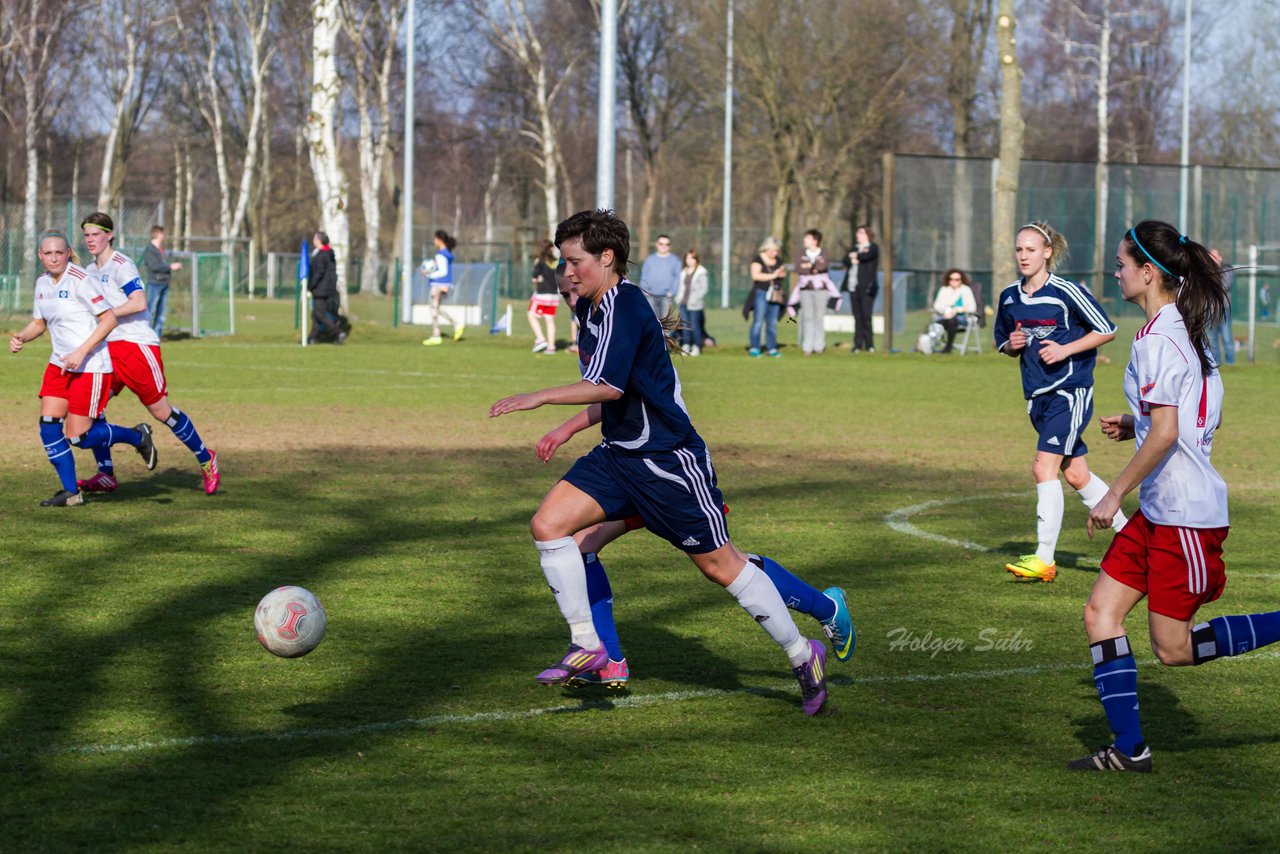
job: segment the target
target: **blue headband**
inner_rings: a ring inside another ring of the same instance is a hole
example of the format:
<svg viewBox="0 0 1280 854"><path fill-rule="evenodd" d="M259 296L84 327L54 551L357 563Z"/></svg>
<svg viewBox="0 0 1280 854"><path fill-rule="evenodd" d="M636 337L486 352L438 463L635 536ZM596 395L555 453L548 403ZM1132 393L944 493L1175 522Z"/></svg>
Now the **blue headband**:
<svg viewBox="0 0 1280 854"><path fill-rule="evenodd" d="M1166 274L1174 278L1178 278L1157 260L1154 257L1141 243L1138 239L1134 228L1131 228L1129 232L1130 237L1147 258Z"/></svg>

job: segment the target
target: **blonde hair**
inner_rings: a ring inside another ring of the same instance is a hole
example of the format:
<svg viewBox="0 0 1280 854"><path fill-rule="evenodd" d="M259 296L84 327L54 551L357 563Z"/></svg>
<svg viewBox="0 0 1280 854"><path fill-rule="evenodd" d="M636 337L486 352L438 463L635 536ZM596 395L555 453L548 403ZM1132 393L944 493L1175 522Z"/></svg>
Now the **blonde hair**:
<svg viewBox="0 0 1280 854"><path fill-rule="evenodd" d="M1068 244L1064 236L1045 221L1036 220L1029 222L1018 229L1018 234L1026 230L1033 230L1039 233L1045 240L1046 244L1052 251L1051 256L1047 259L1046 267L1051 273L1058 267L1059 263L1066 259L1068 251Z"/></svg>
<svg viewBox="0 0 1280 854"><path fill-rule="evenodd" d="M79 260L73 245L64 232L58 229L49 229L41 233L37 241L37 255L41 246L45 240L52 238L61 240L69 252L69 261L78 265Z"/></svg>

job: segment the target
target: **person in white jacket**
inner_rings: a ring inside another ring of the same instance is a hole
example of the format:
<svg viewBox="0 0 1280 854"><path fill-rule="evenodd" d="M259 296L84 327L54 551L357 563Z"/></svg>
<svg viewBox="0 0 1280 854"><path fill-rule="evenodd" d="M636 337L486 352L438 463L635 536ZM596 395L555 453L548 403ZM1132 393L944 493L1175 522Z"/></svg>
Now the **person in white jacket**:
<svg viewBox="0 0 1280 854"><path fill-rule="evenodd" d="M977 311L975 298L968 275L962 270L952 268L947 271L933 304L933 308L937 322L943 326L947 334L946 344L943 353L952 353L954 339L959 329L962 318L971 318Z"/></svg>
<svg viewBox="0 0 1280 854"><path fill-rule="evenodd" d="M678 300L682 329L682 351L688 356L698 356L705 339L704 317L705 301L709 286L709 273L701 264L697 250L691 249L685 253L678 294Z"/></svg>

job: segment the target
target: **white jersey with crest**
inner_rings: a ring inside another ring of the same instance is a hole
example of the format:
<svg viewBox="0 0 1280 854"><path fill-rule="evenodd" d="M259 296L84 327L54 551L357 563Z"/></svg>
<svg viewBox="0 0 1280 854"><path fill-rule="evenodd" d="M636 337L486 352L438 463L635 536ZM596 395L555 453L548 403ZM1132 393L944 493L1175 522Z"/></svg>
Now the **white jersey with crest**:
<svg viewBox="0 0 1280 854"><path fill-rule="evenodd" d="M101 287L113 309L117 309L124 305L132 293L145 290L136 265L129 257L118 251L114 251L108 260L100 265L96 260L87 267L87 273ZM118 318L118 325L108 336L108 341L128 341L149 346L158 346L161 341L151 325L149 310L144 307L142 311Z"/></svg>
<svg viewBox="0 0 1280 854"><path fill-rule="evenodd" d="M51 364L60 368L65 367L63 359L83 344L96 329L98 316L111 308L102 290L87 274L86 270L70 262L63 274L57 281L47 272L37 279L34 296L33 316L45 322L52 344ZM105 340L92 350L81 366L80 373L111 373L112 365Z"/></svg>
<svg viewBox="0 0 1280 854"><path fill-rule="evenodd" d="M1125 394L1133 414L1136 441L1139 448L1151 429L1151 405L1176 406L1178 415L1178 439L1164 460L1142 481L1139 493L1140 508L1148 520L1156 524L1192 528L1216 528L1229 526L1226 482L1210 463L1214 433L1221 420L1224 391L1221 376L1215 367L1206 377L1176 304L1163 307L1135 336L1124 382Z"/></svg>

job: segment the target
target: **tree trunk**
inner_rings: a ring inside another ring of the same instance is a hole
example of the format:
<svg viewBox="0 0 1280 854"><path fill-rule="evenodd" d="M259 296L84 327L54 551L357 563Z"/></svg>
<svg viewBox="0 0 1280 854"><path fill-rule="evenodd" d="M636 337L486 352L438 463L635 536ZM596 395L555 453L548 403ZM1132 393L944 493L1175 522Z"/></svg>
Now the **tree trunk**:
<svg viewBox="0 0 1280 854"><path fill-rule="evenodd" d="M1000 125L1000 148L995 194L993 201L992 243L993 276L990 305L995 305L1002 287L1016 278L1016 267L1010 246L1014 238L1018 181L1023 143L1024 122L1021 111L1021 71L1016 54L1014 0L999 0L999 12L996 24L997 53L1001 72Z"/></svg>
<svg viewBox="0 0 1280 854"><path fill-rule="evenodd" d="M1092 265L1095 295L1100 296L1103 292L1105 277L1103 260L1107 235L1107 215L1109 188L1108 162L1109 158L1109 110L1108 105L1110 68L1111 14L1111 0L1103 0L1101 28L1099 43L1097 97L1097 158L1095 172L1095 226Z"/></svg>
<svg viewBox="0 0 1280 854"><path fill-rule="evenodd" d="M338 287L343 311L347 309L348 293L346 279L341 273L349 262L348 186L338 147L336 107L340 97L342 84L337 72L336 45L340 25L339 0L315 0L312 7L313 24L312 89L307 127L310 161L321 208L321 223L318 227L326 231L338 260Z"/></svg>
<svg viewBox="0 0 1280 854"><path fill-rule="evenodd" d="M492 248L495 238L495 214L496 198L500 187L503 158L502 157L502 148L497 148L494 154L490 176L485 188L483 199L484 233L484 241L485 245L483 260L488 264L492 258Z"/></svg>

